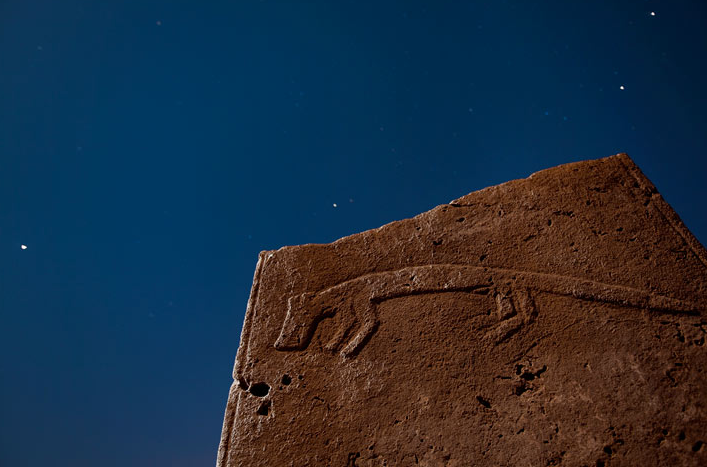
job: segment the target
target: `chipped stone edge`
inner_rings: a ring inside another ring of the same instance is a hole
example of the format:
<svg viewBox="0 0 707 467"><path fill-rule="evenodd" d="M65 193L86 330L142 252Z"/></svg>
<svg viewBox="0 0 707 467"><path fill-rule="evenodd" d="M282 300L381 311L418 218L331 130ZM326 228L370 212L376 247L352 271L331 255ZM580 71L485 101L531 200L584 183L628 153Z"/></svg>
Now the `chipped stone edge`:
<svg viewBox="0 0 707 467"><path fill-rule="evenodd" d="M399 223L422 217L444 206L460 205L459 201L469 196L497 189L502 186L534 178L538 175L552 170L563 169L577 165L581 165L616 159L638 183L640 187L650 195L652 201L659 212L686 243L694 253L702 264L707 268L707 250L692 233L687 227L672 207L666 202L652 182L645 175L627 153L620 153L602 158L571 162L533 172L525 178L514 179L471 192L453 200L448 203L439 205L410 218L396 220L385 224L379 227L348 235L329 243L311 243L284 246L273 252L284 250L297 249L305 247L331 246L336 247L350 238L366 234L372 234L391 227Z"/></svg>
<svg viewBox="0 0 707 467"><path fill-rule="evenodd" d="M251 332L256 303L259 290L261 273L268 251L262 251L259 255L255 270L252 286L247 306L238 349L232 374L233 380L229 393L218 451L216 467L227 467L229 447L235 422L237 418L240 395L238 391L239 387L247 386L248 384L244 374L250 348Z"/></svg>
<svg viewBox="0 0 707 467"><path fill-rule="evenodd" d="M636 181L645 192L656 209L665 219L677 234L682 238L705 268L707 268L707 250L687 227L674 209L664 199L655 186L641 170L635 162L624 152L612 157L617 157L627 171Z"/></svg>
<svg viewBox="0 0 707 467"><path fill-rule="evenodd" d="M277 252L308 247L333 246L335 249L339 244L346 241L352 237L363 235L372 234L387 229L400 223L423 217L428 215L432 212L446 206L464 206L459 202L466 197L494 190L506 185L531 179L542 173L563 168L611 159L623 156L628 157L625 153L618 154L602 158L571 162L552 167L546 168L532 173L524 178L512 179L499 184L489 186L466 194L449 202L435 206L428 210L409 218L398 219L382 225L378 227L351 234L340 238L332 242L326 243L308 243L296 245L289 245L283 246L273 252Z"/></svg>

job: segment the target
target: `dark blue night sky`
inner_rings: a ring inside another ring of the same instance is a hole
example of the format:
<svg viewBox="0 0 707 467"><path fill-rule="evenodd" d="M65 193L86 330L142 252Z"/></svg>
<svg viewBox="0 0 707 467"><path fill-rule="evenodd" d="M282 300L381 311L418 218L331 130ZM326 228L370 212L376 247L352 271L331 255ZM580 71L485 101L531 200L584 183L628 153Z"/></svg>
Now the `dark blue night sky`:
<svg viewBox="0 0 707 467"><path fill-rule="evenodd" d="M0 466L208 466L214 464L235 353L258 251L294 244L324 242L414 215L475 190L568 162L628 152L703 243L707 241L705 209L707 164L707 4L702 1L320 1L188 1L0 0Z"/></svg>

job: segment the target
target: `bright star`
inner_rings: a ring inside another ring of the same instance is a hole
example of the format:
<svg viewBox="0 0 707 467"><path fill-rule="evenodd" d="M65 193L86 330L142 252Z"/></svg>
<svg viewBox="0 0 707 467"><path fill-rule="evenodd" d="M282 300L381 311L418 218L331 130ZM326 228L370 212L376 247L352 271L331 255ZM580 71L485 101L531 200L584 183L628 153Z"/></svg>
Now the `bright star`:
<svg viewBox="0 0 707 467"><path fill-rule="evenodd" d="M26 250L28 247L26 245L22 244L21 247L21 249Z"/></svg>

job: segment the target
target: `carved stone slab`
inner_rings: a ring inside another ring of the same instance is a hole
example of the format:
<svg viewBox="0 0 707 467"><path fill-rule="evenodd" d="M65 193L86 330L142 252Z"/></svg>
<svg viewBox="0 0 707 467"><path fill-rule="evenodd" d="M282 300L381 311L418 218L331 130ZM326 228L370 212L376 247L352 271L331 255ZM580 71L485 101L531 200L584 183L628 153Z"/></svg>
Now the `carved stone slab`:
<svg viewBox="0 0 707 467"><path fill-rule="evenodd" d="M260 253L229 393L217 466L284 466L659 465L707 465L707 253L627 155L621 154L608 158L564 165L465 196L421 215L322 245L304 245Z"/></svg>

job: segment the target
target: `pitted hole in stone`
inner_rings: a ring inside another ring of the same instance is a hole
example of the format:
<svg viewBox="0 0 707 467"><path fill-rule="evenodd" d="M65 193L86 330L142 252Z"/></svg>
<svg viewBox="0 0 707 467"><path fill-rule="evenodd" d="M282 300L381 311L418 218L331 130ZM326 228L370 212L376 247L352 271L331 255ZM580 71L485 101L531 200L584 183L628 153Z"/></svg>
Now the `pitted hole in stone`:
<svg viewBox="0 0 707 467"><path fill-rule="evenodd" d="M613 451L611 447L607 445L603 449L604 452L609 455L612 455Z"/></svg>
<svg viewBox="0 0 707 467"><path fill-rule="evenodd" d="M238 377L238 385L240 389L244 390L248 390L248 383L244 378L240 377Z"/></svg>
<svg viewBox="0 0 707 467"><path fill-rule="evenodd" d="M695 452L701 451L700 450L704 444L704 442L702 441L697 441L692 447L692 451Z"/></svg>
<svg viewBox="0 0 707 467"><path fill-rule="evenodd" d="M257 397L264 397L268 395L270 388L269 384L262 382L252 384L248 391L253 395Z"/></svg>
<svg viewBox="0 0 707 467"><path fill-rule="evenodd" d="M681 431L678 435L678 439L681 441L685 440L686 436L684 432L685 431Z"/></svg>
<svg viewBox="0 0 707 467"><path fill-rule="evenodd" d="M256 412L258 415L263 416L267 416L269 413L270 401L263 401L260 405Z"/></svg>
<svg viewBox="0 0 707 467"><path fill-rule="evenodd" d="M481 396L476 396L477 401L483 406L486 408L490 408L491 406L490 402Z"/></svg>
<svg viewBox="0 0 707 467"><path fill-rule="evenodd" d="M350 453L349 452L346 466L349 467L356 467L356 461L360 456L360 452L355 452L357 453Z"/></svg>
<svg viewBox="0 0 707 467"><path fill-rule="evenodd" d="M283 385L287 385L291 384L292 380L292 379L288 374L284 374L281 381Z"/></svg>
<svg viewBox="0 0 707 467"><path fill-rule="evenodd" d="M521 378L528 381L531 381L538 377L547 370L547 365L542 365L544 366L535 372L529 371L528 370L524 371L520 375Z"/></svg>
<svg viewBox="0 0 707 467"><path fill-rule="evenodd" d="M518 396L522 395L524 393L529 389L524 381L520 382L522 383L516 385L514 388L514 394Z"/></svg>

